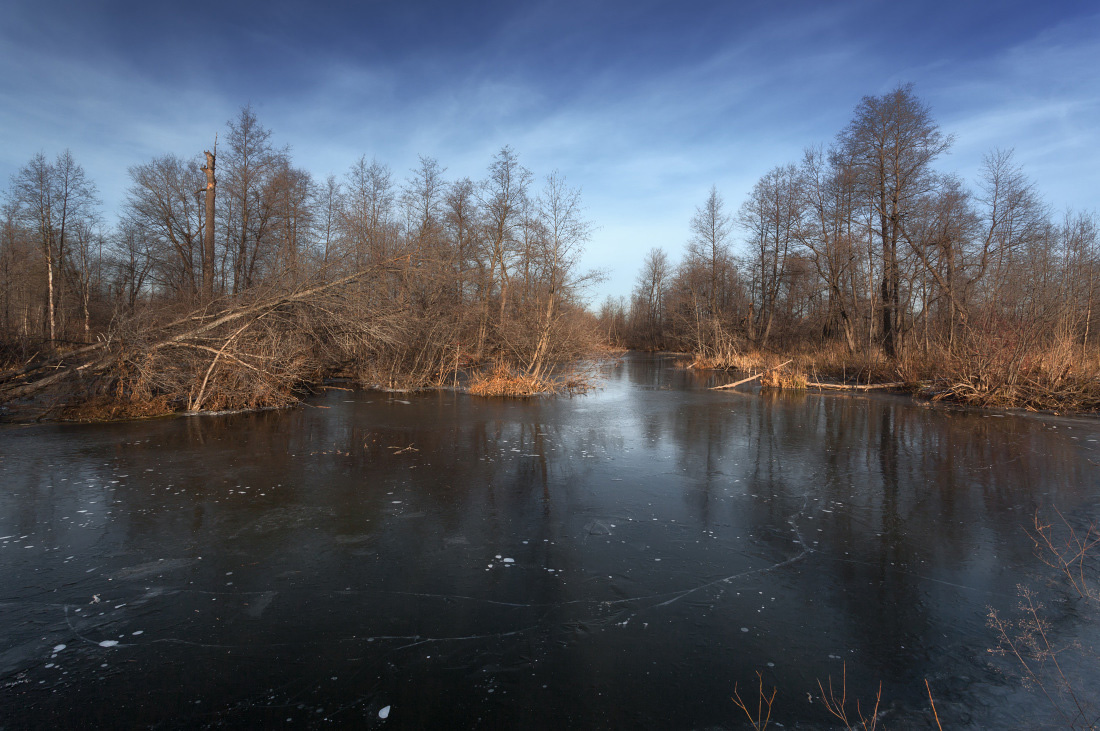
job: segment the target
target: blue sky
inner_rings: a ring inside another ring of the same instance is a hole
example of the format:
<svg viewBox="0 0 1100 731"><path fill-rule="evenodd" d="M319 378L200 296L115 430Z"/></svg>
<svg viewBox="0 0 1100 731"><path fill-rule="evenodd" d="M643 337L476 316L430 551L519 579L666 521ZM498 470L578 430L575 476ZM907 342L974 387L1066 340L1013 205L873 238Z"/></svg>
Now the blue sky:
<svg viewBox="0 0 1100 731"><path fill-rule="evenodd" d="M539 177L557 168L583 190L588 214L597 227L584 262L609 274L592 297L627 295L646 251L657 245L678 256L688 235L688 220L714 184L734 211L759 177L776 165L798 161L804 146L829 142L846 123L860 98L910 81L956 144L940 166L974 181L982 156L995 147L1010 148L1055 208L1096 209L1100 164L1100 7L1094 2L879 2L690 2L425 2L267 3L41 2L13 0L0 13L0 186L39 150L51 157L68 147L100 189L106 220L112 223L127 186L126 168L163 153L199 154L242 104L251 103L277 143L290 145L296 163L320 178L343 173L360 154L375 157L403 176L421 154L437 158L451 177L481 177L493 153L507 143Z"/></svg>

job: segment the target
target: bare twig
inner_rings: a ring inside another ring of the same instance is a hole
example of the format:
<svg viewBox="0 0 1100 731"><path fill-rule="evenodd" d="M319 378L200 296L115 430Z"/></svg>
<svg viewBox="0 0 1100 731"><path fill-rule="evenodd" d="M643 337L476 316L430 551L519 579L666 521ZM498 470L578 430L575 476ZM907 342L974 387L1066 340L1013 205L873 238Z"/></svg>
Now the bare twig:
<svg viewBox="0 0 1100 731"><path fill-rule="evenodd" d="M777 688L773 687L770 697L765 692L763 687L762 672L756 671L758 680L757 706L754 714L747 702L740 697L736 682L733 699L734 703L745 713L753 728L759 731L766 729L769 723L773 703L777 693Z"/></svg>

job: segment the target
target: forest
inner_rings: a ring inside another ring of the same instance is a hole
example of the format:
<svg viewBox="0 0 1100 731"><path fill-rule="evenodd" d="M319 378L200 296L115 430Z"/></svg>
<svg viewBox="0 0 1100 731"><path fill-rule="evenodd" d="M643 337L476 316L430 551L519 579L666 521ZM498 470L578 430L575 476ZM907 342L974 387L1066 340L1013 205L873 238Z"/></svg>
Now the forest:
<svg viewBox="0 0 1100 731"><path fill-rule="evenodd" d="M447 180L440 162L426 157L402 180L386 165L362 156L341 176L317 180L295 164L288 148L280 148L249 106L233 117L204 156L165 154L130 168L126 201L115 225L106 225L94 181L67 150L52 160L38 153L13 177L0 209L0 404L19 417L114 418L172 412L269 407L297 402L303 387L337 375L374 388L405 389L456 384L462 373L472 391L528 394L570 385L556 367L592 350L597 329L579 296L597 274L579 271L578 259L591 233L579 192L556 170L538 181L507 145L489 161L484 179Z"/></svg>
<svg viewBox="0 0 1100 731"><path fill-rule="evenodd" d="M902 388L935 400L1061 411L1100 410L1100 346L1094 329L1100 258L1095 213L1054 210L1007 150L988 152L977 180L969 182L938 167L953 143L909 84L862 99L830 145L807 147L800 161L774 167L733 211L714 187L690 220L689 237L677 264L661 246L648 251L630 298L608 298L595 314L586 309L585 288L601 277L579 265L593 229L577 190L556 170L538 181L507 145L492 157L481 180L449 180L439 161L425 157L402 179L382 162L361 156L340 176L316 179L275 143L250 106L242 107L202 156L165 154L129 168L128 195L115 223L107 225L93 180L67 150L52 159L37 153L13 177L0 206L0 417L114 418L191 411L273 407L296 403L308 387L336 375L365 386L392 389L459 386L483 395L529 395L585 385L566 367L603 346L689 353L692 367L760 372L764 386L801 388L810 385Z"/></svg>
<svg viewBox="0 0 1100 731"><path fill-rule="evenodd" d="M730 209L714 187L690 221L690 237L677 266L663 247L649 250L629 300L608 298L600 309L600 322L607 338L624 347L691 352L694 367L760 370L791 358L795 364L779 377L769 371L775 385L804 385L806 380L899 385L929 397L977 405L1079 411L1100 409L1100 346L1095 333L1100 253L1094 212L1057 211L1043 199L1009 150L993 150L985 156L979 179L971 183L936 167L953 144L908 84L883 95L864 97L831 145L806 148L801 161L777 166L761 177L738 209Z"/></svg>

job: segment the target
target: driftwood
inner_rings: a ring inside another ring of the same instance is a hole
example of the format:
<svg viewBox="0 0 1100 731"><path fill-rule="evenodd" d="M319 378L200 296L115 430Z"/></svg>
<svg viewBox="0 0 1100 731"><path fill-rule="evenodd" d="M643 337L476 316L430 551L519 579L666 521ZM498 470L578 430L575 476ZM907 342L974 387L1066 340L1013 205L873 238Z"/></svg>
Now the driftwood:
<svg viewBox="0 0 1100 731"><path fill-rule="evenodd" d="M890 389L901 388L907 385L905 382L896 382L860 385L858 384L838 384L818 382L807 382L807 388L814 388L830 390L859 391L881 390Z"/></svg>
<svg viewBox="0 0 1100 731"><path fill-rule="evenodd" d="M792 360L788 360L771 369L765 369L757 374L730 384L714 387L709 390L716 390L731 389L748 382L758 379L770 370L777 370L787 365L792 362Z"/></svg>

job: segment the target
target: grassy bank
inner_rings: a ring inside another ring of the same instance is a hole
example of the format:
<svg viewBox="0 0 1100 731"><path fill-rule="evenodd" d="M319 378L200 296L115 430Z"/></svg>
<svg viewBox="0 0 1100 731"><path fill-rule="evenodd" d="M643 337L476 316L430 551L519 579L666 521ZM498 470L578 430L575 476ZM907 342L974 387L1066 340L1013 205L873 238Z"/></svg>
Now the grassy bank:
<svg viewBox="0 0 1100 731"><path fill-rule="evenodd" d="M963 346L914 349L891 359L878 350L851 353L839 344L815 348L807 347L777 353L749 350L695 355L683 363L692 368L761 373L760 385L770 388L799 388L846 385L855 388L886 386L932 400L989 408L1016 408L1071 413L1095 413L1100 411L1100 356L1082 354L1080 346L1067 340L1057 339L1024 347L1012 341L987 337Z"/></svg>

